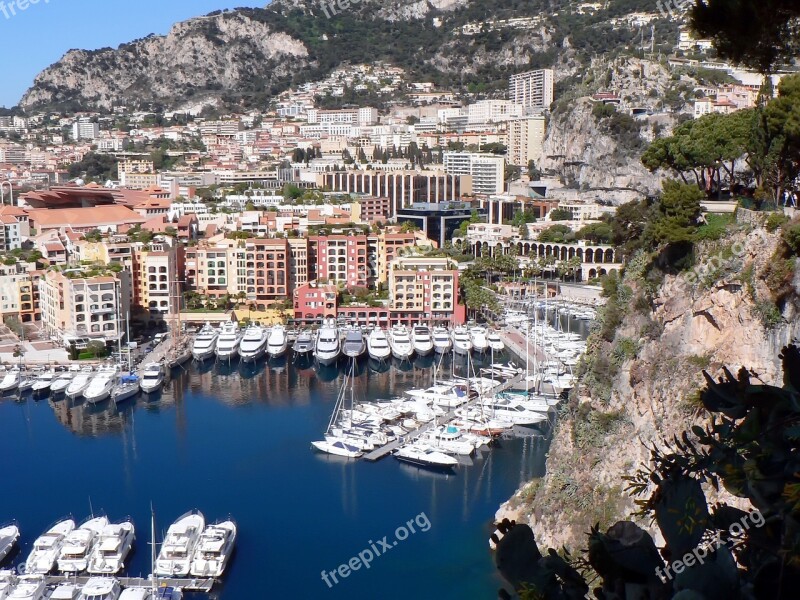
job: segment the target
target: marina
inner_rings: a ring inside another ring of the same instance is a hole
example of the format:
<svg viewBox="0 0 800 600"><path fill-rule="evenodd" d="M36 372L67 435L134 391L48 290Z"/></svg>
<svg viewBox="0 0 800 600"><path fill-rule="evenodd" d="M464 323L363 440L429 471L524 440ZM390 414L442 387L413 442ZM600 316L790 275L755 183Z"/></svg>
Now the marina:
<svg viewBox="0 0 800 600"><path fill-rule="evenodd" d="M92 503L105 509L112 523L153 500L164 514L174 518L183 513L180 499L189 497L209 515L237 514L237 549L223 581L205 577L162 576L159 583L183 589L190 597L234 598L245 597L259 572L260 543L286 519L302 524L303 534L287 539L279 556L268 550L279 571L273 584L280 593L317 597L320 593L313 580L321 567L282 558L299 554L316 527L323 527L334 537L319 554L321 563L349 553L352 545L393 528L407 516L401 508L425 511L439 528L430 540L420 540L410 554L381 566L382 572L366 573L349 588L330 591L331 597L364 597L387 576L403 579L405 583L384 598L429 597L431 589L449 598L451 593L472 594L476 588L490 594L497 584L495 571L485 555L480 524L519 483L541 472L550 433L550 422L504 429L491 449L483 446L459 456L459 441L449 441L448 430L470 420L466 411L480 411L488 395L457 406L444 406L453 398L436 390L453 382L497 379L495 397L534 386L509 359L523 365L506 330L497 331L507 349L466 355L434 352L404 360L373 360L367 351L354 361L342 352L347 333L342 331L340 356L330 367L316 361L312 352L294 353L292 348L302 332L288 331L288 352L277 358L190 361L173 369L165 367L173 346L161 342L139 366L163 364L163 379L159 388L116 404L112 399L95 403L61 394L35 400L30 391L8 395L0 405L0 417L6 423L23 422L0 441L0 450L24 457L26 472L42 472L44 477L21 480L31 497L7 499L2 516L17 518L22 525L18 555L5 564L17 564L28 555L36 533L50 526L40 518L54 511L46 491L55 486L65 490L58 503L74 510L88 502L71 484L76 468L91 453L93 468L81 477L94 479ZM412 402L419 394L441 394L442 415L405 433L405 442L441 443L440 461L450 461L455 468L434 469L416 464L420 451L411 443L397 460L384 460L404 447L396 439L363 452L361 461L308 450L310 441L319 438L343 389L351 391L360 404L380 406L393 398ZM122 586L148 587L150 567L145 532L138 538L122 572L115 575ZM441 560L442 548L453 548L447 563L474 566L474 574L455 587L452 578L418 571L415 581L406 581L405 574L425 562ZM224 446L207 443L212 439L236 439L238 443ZM133 520L146 524L148 513L134 511ZM65 580L64 576L47 575L50 586ZM220 465L212 480L207 476L210 464ZM352 335L351 353L359 355L359 345ZM540 348L537 360L545 365L545 352ZM182 339L183 348L191 350L191 339ZM487 424L485 434L500 434ZM162 540L168 529L163 525L158 534Z"/></svg>

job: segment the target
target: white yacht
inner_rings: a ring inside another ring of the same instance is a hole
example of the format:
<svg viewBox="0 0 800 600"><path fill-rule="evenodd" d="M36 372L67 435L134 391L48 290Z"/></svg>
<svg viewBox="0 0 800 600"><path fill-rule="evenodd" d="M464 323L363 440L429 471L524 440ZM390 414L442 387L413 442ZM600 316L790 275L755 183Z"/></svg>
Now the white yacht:
<svg viewBox="0 0 800 600"><path fill-rule="evenodd" d="M16 525L12 524L4 527L0 528L0 564L10 553L19 540L20 534L19 528Z"/></svg>
<svg viewBox="0 0 800 600"><path fill-rule="evenodd" d="M433 343L435 352L439 354L445 354L450 352L452 348L452 340L449 331L444 327L435 327L433 330Z"/></svg>
<svg viewBox="0 0 800 600"><path fill-rule="evenodd" d="M88 386L84 391L83 394L87 402L92 403L99 403L109 398L112 390L116 382L118 370L115 366L103 366L91 380Z"/></svg>
<svg viewBox="0 0 800 600"><path fill-rule="evenodd" d="M350 458L359 458L363 455L363 451L350 440L333 436L326 436L325 441L316 441L312 442L312 447L321 452L334 455Z"/></svg>
<svg viewBox="0 0 800 600"><path fill-rule="evenodd" d="M56 378L51 385L50 390L52 396L57 396L65 392L68 387L76 375L76 372L66 371L56 377Z"/></svg>
<svg viewBox="0 0 800 600"><path fill-rule="evenodd" d="M7 600L44 600L46 593L46 581L44 577L40 575L33 575L30 574L19 577L16 585L7 597Z"/></svg>
<svg viewBox="0 0 800 600"><path fill-rule="evenodd" d="M486 328L482 326L474 326L469 329L469 334L473 349L477 352L482 353L488 349L488 341L486 335Z"/></svg>
<svg viewBox="0 0 800 600"><path fill-rule="evenodd" d="M124 589L118 600L182 600L183 596L181 588L162 585L163 586L139 587L131 587Z"/></svg>
<svg viewBox="0 0 800 600"><path fill-rule="evenodd" d="M108 519L104 517L96 517L88 520L67 535L61 548L57 562L57 570L63 573L80 573L87 569L91 552L101 532L108 524Z"/></svg>
<svg viewBox="0 0 800 600"><path fill-rule="evenodd" d="M77 600L118 600L122 591L120 582L116 578L110 577L92 577L84 584L80 594Z"/></svg>
<svg viewBox="0 0 800 600"><path fill-rule="evenodd" d="M46 596L47 600L77 600L81 590L81 585L74 582L63 582L56 585L54 589ZM0 594L0 599L4 598Z"/></svg>
<svg viewBox="0 0 800 600"><path fill-rule="evenodd" d="M362 330L357 327L353 327L346 330L344 343L343 344L343 353L350 358L359 358L367 351L366 342Z"/></svg>
<svg viewBox="0 0 800 600"><path fill-rule="evenodd" d="M459 462L455 458L437 450L429 445L417 442L402 447L395 452L395 456L398 460L422 467L433 468L437 468L449 470L456 466Z"/></svg>
<svg viewBox="0 0 800 600"><path fill-rule="evenodd" d="M487 335L487 341L490 349L495 352L500 352L505 349L505 345L501 337L497 331L491 330Z"/></svg>
<svg viewBox="0 0 800 600"><path fill-rule="evenodd" d="M7 372L0 383L0 393L10 392L16 390L22 378L22 375L20 369L15 367Z"/></svg>
<svg viewBox="0 0 800 600"><path fill-rule="evenodd" d="M219 334L208 322L197 335L192 346L192 354L195 360L200 361L204 361L210 358L214 355L217 341Z"/></svg>
<svg viewBox="0 0 800 600"><path fill-rule="evenodd" d="M301 331L298 335L293 345L293 350L296 355L301 356L306 356L314 351L314 338L311 332L307 331Z"/></svg>
<svg viewBox="0 0 800 600"><path fill-rule="evenodd" d="M160 390L164 382L165 374L163 366L157 363L150 363L145 365L142 372L142 376L140 380L140 387L142 392L146 394L156 393Z"/></svg>
<svg viewBox="0 0 800 600"><path fill-rule="evenodd" d="M190 569L190 575L194 577L211 577L216 578L221 577L233 552L237 531L236 525L231 519L223 522L208 526L201 535L193 556Z"/></svg>
<svg viewBox="0 0 800 600"><path fill-rule="evenodd" d="M341 353L341 343L339 333L333 320L327 320L320 329L317 335L315 349L315 356L318 362L323 365L331 365L336 363Z"/></svg>
<svg viewBox="0 0 800 600"><path fill-rule="evenodd" d="M455 353L461 355L468 355L472 349L472 342L468 331L465 327L461 326L454 329L453 334L453 348Z"/></svg>
<svg viewBox="0 0 800 600"><path fill-rule="evenodd" d="M382 328L375 327L367 338L367 347L369 356L375 360L384 361L388 359L391 355L391 350L386 333Z"/></svg>
<svg viewBox="0 0 800 600"><path fill-rule="evenodd" d="M92 367L87 366L82 369L75 377L66 389L66 396L71 399L75 399L81 397L91 382L93 375Z"/></svg>
<svg viewBox="0 0 800 600"><path fill-rule="evenodd" d="M55 371L49 370L42 373L38 376L33 384L32 389L34 396L44 396L49 394L52 383L56 380L56 376Z"/></svg>
<svg viewBox="0 0 800 600"><path fill-rule="evenodd" d="M155 573L160 576L185 577L189 574L191 560L200 537L205 527L205 520L201 512L187 512L169 527L156 562Z"/></svg>
<svg viewBox="0 0 800 600"><path fill-rule="evenodd" d="M412 335L412 340L414 351L420 356L428 356L434 349L433 341L430 330L427 326L421 325L413 326Z"/></svg>
<svg viewBox="0 0 800 600"><path fill-rule="evenodd" d="M414 352L414 348L407 328L403 325L396 325L390 330L389 341L392 354L395 358L402 360L410 359Z"/></svg>
<svg viewBox="0 0 800 600"><path fill-rule="evenodd" d="M260 325L254 324L247 327L239 347L239 353L240 357L243 362L256 362L264 356L270 333L269 329L263 327Z"/></svg>
<svg viewBox="0 0 800 600"><path fill-rule="evenodd" d="M87 572L91 574L97 574L114 575L123 569L125 561L132 547L135 536L135 531L133 523L129 521L116 524L109 524L102 530L90 556Z"/></svg>
<svg viewBox="0 0 800 600"><path fill-rule="evenodd" d="M29 574L47 575L55 565L66 536L75 528L74 520L68 519L60 522L53 526L45 533L35 540L32 550L25 563L25 572Z"/></svg>
<svg viewBox="0 0 800 600"><path fill-rule="evenodd" d="M216 346L215 351L217 359L225 361L233 361L239 354L240 345L242 338L242 334L237 324L230 322L223 325L216 342Z"/></svg>
<svg viewBox="0 0 800 600"><path fill-rule="evenodd" d="M537 412L529 409L519 403L514 403L504 400L493 399L483 402L484 410L491 411L491 415L510 421L516 425L534 425L548 419L547 413Z"/></svg>
<svg viewBox="0 0 800 600"><path fill-rule="evenodd" d="M271 329L267 346L267 352L270 358L275 358L283 356L288 351L288 338L286 330L283 325L276 325Z"/></svg>

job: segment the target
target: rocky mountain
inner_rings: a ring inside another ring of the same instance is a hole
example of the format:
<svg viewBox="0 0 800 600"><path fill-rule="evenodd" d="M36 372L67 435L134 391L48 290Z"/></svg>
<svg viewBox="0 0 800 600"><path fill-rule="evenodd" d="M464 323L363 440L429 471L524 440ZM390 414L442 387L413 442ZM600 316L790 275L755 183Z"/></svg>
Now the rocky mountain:
<svg viewBox="0 0 800 600"><path fill-rule="evenodd" d="M704 385L702 369L719 378L724 365L734 373L742 366L758 374L760 382L782 386L779 351L800 334L797 299L800 292L800 277L793 280L794 300L786 305L781 326L770 328L763 326L756 297L770 295L765 282L754 275L765 270L780 235L745 227L733 236L706 245L694 283L686 275L666 277L650 305L642 301L641 290L649 284L638 280L639 265L634 260L625 273L629 308L610 344L596 334L592 337L578 395L563 407L548 456L545 477L523 486L500 510L497 518L507 517L530 524L543 544L577 550L585 548L587 531L598 522L603 530L618 520L629 518L636 508L622 478L649 461L648 445L663 448L664 441L702 421L697 393ZM715 500L723 497L707 489L708 497ZM650 522L638 523L649 531Z"/></svg>

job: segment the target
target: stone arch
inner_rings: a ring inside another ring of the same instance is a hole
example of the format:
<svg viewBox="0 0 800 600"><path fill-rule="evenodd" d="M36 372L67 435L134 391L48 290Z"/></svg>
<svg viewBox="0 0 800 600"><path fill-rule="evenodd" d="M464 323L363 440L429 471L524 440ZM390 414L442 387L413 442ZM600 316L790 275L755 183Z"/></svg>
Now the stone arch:
<svg viewBox="0 0 800 600"><path fill-rule="evenodd" d="M561 246L560 251L560 259L562 260L566 260L567 258L567 253L568 251L566 246Z"/></svg>
<svg viewBox="0 0 800 600"><path fill-rule="evenodd" d="M609 248L605 250L605 258L604 262L609 263L613 263L614 261L614 254L613 250Z"/></svg>
<svg viewBox="0 0 800 600"><path fill-rule="evenodd" d="M574 247L569 247L568 250L568 259L570 259L574 258L576 253Z"/></svg>
<svg viewBox="0 0 800 600"><path fill-rule="evenodd" d="M585 251L584 261L588 263L592 263L594 260L594 252L591 248L587 248Z"/></svg>
<svg viewBox="0 0 800 600"><path fill-rule="evenodd" d="M597 270L593 268L589 270L589 279L593 279L597 277Z"/></svg>

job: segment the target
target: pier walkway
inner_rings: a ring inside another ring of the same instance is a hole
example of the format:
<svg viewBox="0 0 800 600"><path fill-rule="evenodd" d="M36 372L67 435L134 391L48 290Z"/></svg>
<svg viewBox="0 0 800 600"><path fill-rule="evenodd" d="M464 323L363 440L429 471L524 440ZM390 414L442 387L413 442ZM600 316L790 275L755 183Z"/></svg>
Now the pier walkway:
<svg viewBox="0 0 800 600"><path fill-rule="evenodd" d="M206 593L210 593L216 581L214 578L190 578L180 579L159 577L157 582L160 587L175 587L187 591ZM49 585L57 585L63 583L73 583L79 585L85 585L91 577L87 576L46 576L46 583ZM124 577L116 577L123 588L136 587L152 587L152 580L148 578Z"/></svg>
<svg viewBox="0 0 800 600"><path fill-rule="evenodd" d="M370 461L376 461L392 453L400 447L409 442L414 440L433 427L433 423L431 422L423 425L419 428L396 440L374 450L363 456L363 459ZM488 397L493 396L506 390L523 381L524 381L526 373L524 372L494 388L489 392ZM455 409L436 419L437 425L445 425L454 419L456 415ZM480 400L480 397L463 404L462 407L468 407L472 406Z"/></svg>

